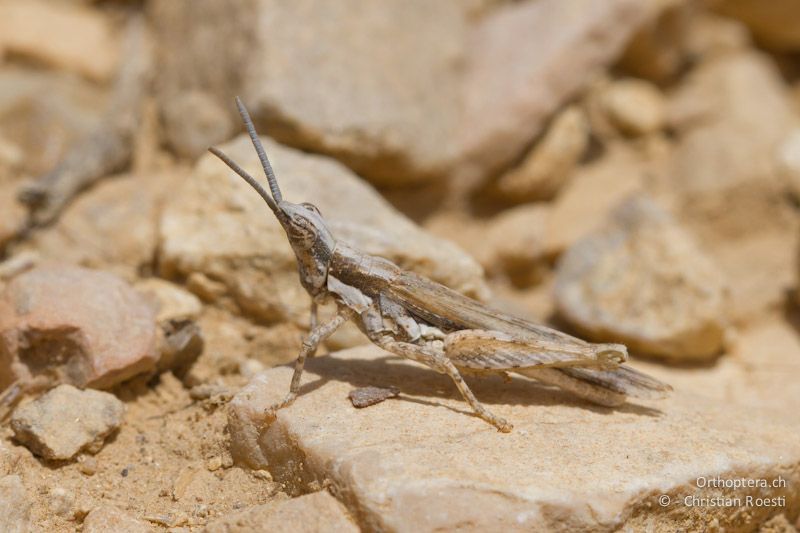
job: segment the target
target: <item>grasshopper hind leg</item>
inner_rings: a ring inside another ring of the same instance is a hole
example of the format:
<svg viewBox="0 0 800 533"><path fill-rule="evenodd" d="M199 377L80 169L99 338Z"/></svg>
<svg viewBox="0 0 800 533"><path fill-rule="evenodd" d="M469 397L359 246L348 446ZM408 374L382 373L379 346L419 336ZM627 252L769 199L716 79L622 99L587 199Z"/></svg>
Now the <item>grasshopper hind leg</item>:
<svg viewBox="0 0 800 533"><path fill-rule="evenodd" d="M448 375L453 381L464 399L470 406L478 417L492 425L502 432L510 432L513 427L509 422L493 414L480 403L462 377L458 369L445 355L443 350L421 345L398 341L389 336L385 336L374 340L379 346L392 353L419 362L440 373Z"/></svg>

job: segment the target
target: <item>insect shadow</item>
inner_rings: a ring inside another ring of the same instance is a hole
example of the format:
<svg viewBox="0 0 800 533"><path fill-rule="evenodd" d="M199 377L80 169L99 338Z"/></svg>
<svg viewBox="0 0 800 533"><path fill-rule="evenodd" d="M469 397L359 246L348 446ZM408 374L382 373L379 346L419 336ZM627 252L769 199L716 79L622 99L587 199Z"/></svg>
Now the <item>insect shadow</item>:
<svg viewBox="0 0 800 533"><path fill-rule="evenodd" d="M320 378L300 386L301 395L320 388L330 381L347 382L355 388L370 386L387 387L397 387L402 393L392 401L406 401L431 406L440 406L462 414L472 413L468 409L464 410L438 402L434 399L460 399L458 391L449 386L448 377L431 371L425 367L407 364L404 358L388 355L375 359L346 359L328 355L307 360L307 370ZM650 417L659 417L664 414L661 410L629 402L617 407L599 406L576 397L555 387L549 386L521 376L511 376L509 382L501 375L474 376L467 374L465 378L471 388L483 403L502 405L543 406L569 406L601 414L626 413Z"/></svg>

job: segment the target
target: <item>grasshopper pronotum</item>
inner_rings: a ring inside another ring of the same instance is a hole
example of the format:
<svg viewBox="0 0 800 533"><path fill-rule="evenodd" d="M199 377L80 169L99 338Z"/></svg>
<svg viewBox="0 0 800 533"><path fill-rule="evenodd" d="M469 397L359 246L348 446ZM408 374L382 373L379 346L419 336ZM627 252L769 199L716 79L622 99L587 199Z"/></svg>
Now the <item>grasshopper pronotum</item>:
<svg viewBox="0 0 800 533"><path fill-rule="evenodd" d="M336 240L318 209L309 203L295 204L284 200L268 159L245 107L237 97L236 103L268 179L269 193L250 175L217 148L209 149L259 193L283 227L296 255L301 283L312 298L311 327L297 358L289 392L283 401L270 408L274 411L292 403L296 397L306 358L316 351L317 346L348 320L353 320L374 344L394 354L411 359L450 377L478 416L505 433L513 426L484 408L461 377L461 371L476 373L517 373L559 387L597 404L615 406L623 403L628 395L642 397L659 396L672 389L668 385L622 364L627 360L627 348L620 344L595 344L497 311L424 277L402 269L385 258L369 255ZM325 323L317 324L316 305L332 300L337 306L337 314Z"/></svg>

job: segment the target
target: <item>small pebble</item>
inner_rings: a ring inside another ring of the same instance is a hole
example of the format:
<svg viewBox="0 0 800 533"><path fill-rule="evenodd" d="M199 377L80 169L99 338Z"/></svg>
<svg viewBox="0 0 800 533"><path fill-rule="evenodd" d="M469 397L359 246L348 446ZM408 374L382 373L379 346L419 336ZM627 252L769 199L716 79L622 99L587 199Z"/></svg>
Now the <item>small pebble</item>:
<svg viewBox="0 0 800 533"><path fill-rule="evenodd" d="M49 492L50 499L49 502L50 510L55 514L59 516L67 516L71 512L74 502L74 496L68 491L61 487L54 487Z"/></svg>
<svg viewBox="0 0 800 533"><path fill-rule="evenodd" d="M257 470L253 472L255 478L267 481L271 481L273 480L272 476L269 471L265 470Z"/></svg>
<svg viewBox="0 0 800 533"><path fill-rule="evenodd" d="M257 374L261 372L266 368L264 364L259 361L255 359L248 358L239 364L239 373L243 376L249 379L253 377Z"/></svg>
<svg viewBox="0 0 800 533"><path fill-rule="evenodd" d="M212 472L217 470L222 467L222 458L219 456L215 456L208 460L207 465L207 469Z"/></svg>
<svg viewBox="0 0 800 533"><path fill-rule="evenodd" d="M88 476L94 475L97 471L97 460L93 457L84 455L79 459L79 463L78 467L80 471L84 474Z"/></svg>
<svg viewBox="0 0 800 533"><path fill-rule="evenodd" d="M352 390L348 395L354 407L359 408L367 407L381 402L389 398L397 397L400 391L397 387L382 388L369 386L371 387L364 387Z"/></svg>
<svg viewBox="0 0 800 533"><path fill-rule="evenodd" d="M112 394L95 390L80 390L70 385L63 384L53 389L39 398L16 409L11 420L11 427L14 432L14 438L29 448L33 453L51 460L70 460L83 450L95 453L101 449L106 437L116 430L122 423L125 410L125 405Z"/></svg>

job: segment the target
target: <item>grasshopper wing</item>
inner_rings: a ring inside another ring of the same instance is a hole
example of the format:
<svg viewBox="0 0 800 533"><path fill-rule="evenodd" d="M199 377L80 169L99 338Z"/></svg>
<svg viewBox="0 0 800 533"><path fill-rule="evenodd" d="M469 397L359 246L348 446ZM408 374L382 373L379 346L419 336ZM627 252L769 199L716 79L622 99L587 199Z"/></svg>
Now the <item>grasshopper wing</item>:
<svg viewBox="0 0 800 533"><path fill-rule="evenodd" d="M613 395L626 395L642 398L664 397L671 389L669 385L625 365L612 370L569 367L571 361L575 360L576 354L583 354L597 346L562 332L503 313L426 278L407 271L399 271L382 290L411 313L447 333L464 330L480 330L501 332L531 347L523 353L515 349L513 357L477 353L466 366L498 369L515 370L527 376L571 390L581 396L587 396L577 384L590 384L607 391Z"/></svg>

